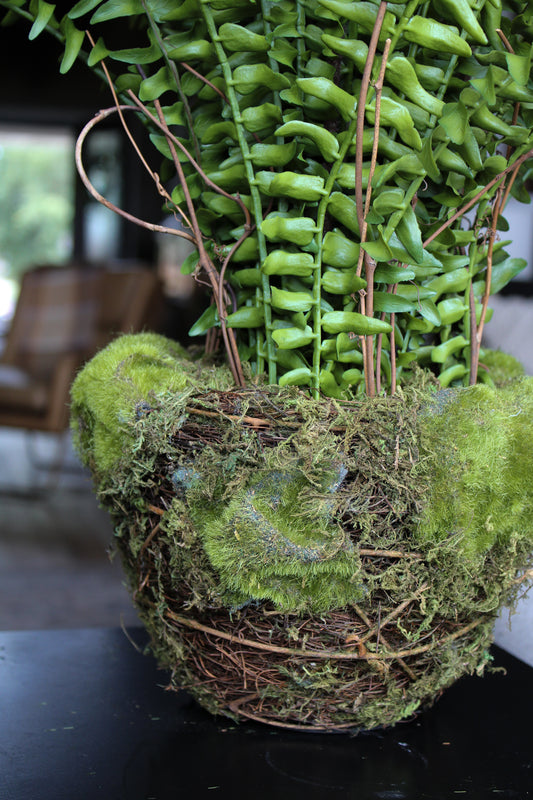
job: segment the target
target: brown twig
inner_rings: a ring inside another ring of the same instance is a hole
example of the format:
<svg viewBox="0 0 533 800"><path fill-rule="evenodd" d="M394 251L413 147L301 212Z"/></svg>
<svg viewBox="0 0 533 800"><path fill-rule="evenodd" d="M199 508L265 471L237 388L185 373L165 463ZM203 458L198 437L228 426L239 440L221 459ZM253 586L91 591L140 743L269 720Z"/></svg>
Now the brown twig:
<svg viewBox="0 0 533 800"><path fill-rule="evenodd" d="M479 352L480 348L478 340L477 331L476 309L473 285L471 282L469 296L470 334L470 348L471 352L470 357L470 364L469 385L476 385L479 366Z"/></svg>
<svg viewBox="0 0 533 800"><path fill-rule="evenodd" d="M376 391L378 395L381 390L381 366L382 346L383 334L380 333L377 338L376 353ZM394 363L394 374L395 372L395 350L394 333L395 315L393 311L391 314L391 325L393 329L391 336L391 393L394 394L396 381L395 376L393 381L393 361ZM387 293L396 294L398 284L389 284L387 287ZM386 312L382 312L380 319L384 321L386 316Z"/></svg>
<svg viewBox="0 0 533 800"><path fill-rule="evenodd" d="M478 348L481 344L482 337L487 309L491 291L494 243L496 238L496 231L502 205L503 193L503 185L500 185L496 193L493 209L490 231L489 232L487 254L486 258L487 262L485 280L485 288L482 300L482 305L479 325L477 327L476 339Z"/></svg>
<svg viewBox="0 0 533 800"><path fill-rule="evenodd" d="M363 161L363 142L365 109L375 55L386 8L386 2L382 2L379 7L370 43L364 70L357 110L355 180L356 206L360 232L361 245L366 241L367 227L366 217L370 209L372 188L371 184L377 160L380 122L381 97L388 54L391 43L390 39L386 39L379 75L375 87L376 95L373 143L370 170L364 207L363 209L362 167ZM365 276L367 281L364 312L366 316L373 317L373 291L376 263L361 246L356 274L361 275L363 260L365 265ZM373 336L365 336L363 343L363 356L366 393L371 397L375 395L375 378L373 344Z"/></svg>
<svg viewBox="0 0 533 800"><path fill-rule="evenodd" d="M496 32L497 34L508 51L508 52L513 53L515 52L513 48L508 39L501 28L496 28Z"/></svg>
<svg viewBox="0 0 533 800"><path fill-rule="evenodd" d="M533 568L532 568L525 571L524 574L518 577L513 580L513 583L521 583L525 581L533 581Z"/></svg>
<svg viewBox="0 0 533 800"><path fill-rule="evenodd" d="M365 109L375 55L387 5L386 1L382 0L378 9L374 26L369 44L368 52L363 73L358 102L357 115L356 138L355 183L355 195L360 232L362 233L364 222L362 167L363 163L363 137L364 131Z"/></svg>
<svg viewBox="0 0 533 800"><path fill-rule="evenodd" d="M169 57L165 44L160 31L152 14L145 1L141 0L141 4L143 8L150 25L150 27L169 70L175 82L178 95L183 104L189 133L193 141L193 145L198 162L200 160L200 146L195 132L191 107L188 98L183 91L181 84L180 78L175 61Z"/></svg>
<svg viewBox="0 0 533 800"><path fill-rule="evenodd" d="M271 423L267 420L259 418L247 416L240 416L228 414L221 411L209 411L205 409L198 409L191 407L186 407L186 413L190 414L215 418L223 418L227 419L248 425L256 429L271 428ZM291 427L299 427L299 425L295 423L291 423L285 422Z"/></svg>
<svg viewBox="0 0 533 800"><path fill-rule="evenodd" d="M391 312L390 322L392 329L390 336L390 350L391 372L391 396L396 393L397 376L396 369L396 350L395 327L395 313Z"/></svg>
<svg viewBox="0 0 533 800"><path fill-rule="evenodd" d="M527 160L533 156L533 148L522 155L514 162L498 174L469 201L456 212L423 242L424 249L445 230L452 225L455 221L463 216L471 208L491 189L508 174L514 170L518 170L521 165Z"/></svg>
<svg viewBox="0 0 533 800"><path fill-rule="evenodd" d="M208 86L216 93L221 97L224 102L228 103L228 100L226 96L223 92L204 76L188 64L184 62L179 62L181 66L203 82Z"/></svg>
<svg viewBox="0 0 533 800"><path fill-rule="evenodd" d="M121 105L111 77L103 58L100 63L115 104L115 108L123 128L140 161L155 183L159 193L180 215L184 221L187 227L191 227L190 222L180 207L173 203L170 195L162 185L158 175L150 167L138 145L126 121L123 112L129 107ZM90 31L86 30L86 34L92 46L96 45Z"/></svg>
<svg viewBox="0 0 533 800"><path fill-rule="evenodd" d="M112 114L117 113L116 107L100 110L92 120L85 125L77 140L75 150L75 160L78 173L83 183L92 196L100 203L122 217L135 224L155 232L171 234L195 243L195 237L189 233L143 220L116 206L100 194L90 181L84 168L82 152L85 140L92 129L103 120ZM153 179L157 186L159 193L164 197L170 199L160 182L158 175L150 170ZM120 111L131 110L136 110L134 106L122 105Z"/></svg>
<svg viewBox="0 0 533 800"><path fill-rule="evenodd" d="M402 658L398 658L398 663L400 666L413 682L417 677L413 670L410 668ZM372 628L372 624L365 612L357 606L354 606L355 610L366 626L370 629ZM381 635L381 639L384 645L388 648L389 646L385 637L382 631L380 631Z"/></svg>
<svg viewBox="0 0 533 800"><path fill-rule="evenodd" d="M378 632L378 628L384 628L400 615L404 609L417 599L428 588L428 584L425 583L408 598L401 603L388 614L383 621L378 622L378 626L376 626L367 632L360 640L364 643Z"/></svg>
<svg viewBox="0 0 533 800"><path fill-rule="evenodd" d="M177 175L184 193L193 231L199 252L200 262L211 282L215 298L223 338L228 358L229 366L234 379L239 386L245 386L244 376L236 342L234 332L226 327L226 308L221 289L222 281L206 251L197 218L196 213L188 187L183 168L177 154L172 135L169 130L159 100L155 100L154 103L158 117L168 144Z"/></svg>
<svg viewBox="0 0 533 800"><path fill-rule="evenodd" d="M163 122L154 115L148 109L131 90L128 90L128 94L137 107L152 123L156 125L173 144L176 147L186 156L190 163L207 186L223 196L237 203L243 212L245 219L245 227L251 231L252 227L250 212L247 207L238 194L233 195L227 192L210 179L180 140L170 131L166 122Z"/></svg>
<svg viewBox="0 0 533 800"><path fill-rule="evenodd" d="M226 309L222 279L208 255L203 244L203 239L184 173L176 151L176 146L185 154L198 173L211 188L238 203L244 212L247 231L230 252L230 256L251 231L251 220L249 212L242 200L227 193L211 181L185 147L171 132L166 121L159 100L153 101L158 116L156 118L129 89L129 94L137 107L155 124L161 129L167 141L171 155L184 195L189 214L188 219L162 186L157 175L151 170L126 123L119 103L117 94L104 61L102 59L102 67L109 85L124 129L142 163L155 181L159 191L183 217L193 232L193 236L184 236L197 244L200 263L210 281L214 295L230 369L238 386L245 386L245 381L234 332L226 327ZM89 32L87 32L88 37L94 47L94 42ZM183 232L171 231L183 236ZM229 256L223 266L227 267ZM89 183L86 174L84 179ZM81 145L79 151L81 161Z"/></svg>
<svg viewBox="0 0 533 800"><path fill-rule="evenodd" d="M262 642L244 637L205 625L194 619L177 614L167 608L164 613L168 619L186 627L214 637L223 639L233 644L237 644L266 652L298 658L310 658L314 660L321 659L343 661L361 660L366 661L387 661L419 654L426 652L434 647L434 643L377 654L367 650L364 654L337 650L315 650L286 647ZM438 644L445 644L462 637L486 620L486 617L481 617L439 640ZM365 636L365 640L369 637Z"/></svg>
<svg viewBox="0 0 533 800"><path fill-rule="evenodd" d="M235 702L227 706L231 711L251 720L283 729L299 731L313 732L320 733L331 729L331 726L326 726L307 725L283 722L280 720L262 716L245 710L239 707ZM348 729L354 727L354 722L335 724L334 730ZM251 699L255 699L258 695L254 695L243 698L243 703Z"/></svg>
<svg viewBox="0 0 533 800"><path fill-rule="evenodd" d="M515 51L502 29L498 28L497 27L496 32L509 53L514 55ZM518 120L519 113L520 107L520 103L518 100L515 104L511 125L516 125ZM512 145L507 145L507 157L508 159L512 151Z"/></svg>
<svg viewBox="0 0 533 800"><path fill-rule="evenodd" d="M143 543L139 552L139 556L141 556L153 540L160 528L161 522L159 520Z"/></svg>

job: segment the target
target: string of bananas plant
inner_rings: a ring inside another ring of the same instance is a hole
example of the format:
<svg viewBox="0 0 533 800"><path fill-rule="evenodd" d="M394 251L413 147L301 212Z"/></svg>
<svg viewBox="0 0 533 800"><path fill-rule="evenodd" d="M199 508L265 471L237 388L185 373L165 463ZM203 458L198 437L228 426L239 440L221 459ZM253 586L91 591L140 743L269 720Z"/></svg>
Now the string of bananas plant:
<svg viewBox="0 0 533 800"><path fill-rule="evenodd" d="M3 24L25 16L32 38L47 30L64 43L63 72L81 57L107 81L113 101L88 123L77 144L77 166L89 192L113 209L88 180L83 164L84 140L104 118L117 114L168 210L181 224L172 228L133 218L133 222L188 239L195 249L182 267L211 288L212 302L191 329L213 354L222 338L230 370L216 359L196 359L180 345L150 332L119 337L84 366L72 386L71 420L75 445L115 526L114 540L154 655L171 676L170 688L186 688L209 711L297 730L358 730L391 725L427 707L461 674L484 671L495 617L531 577L531 483L533 394L531 380L515 380L481 344L491 297L526 265L506 252L504 206L510 195L529 201L525 185L533 152L533 0L410 0L406 3L323 0L80 0L62 17L54 5L38 0L0 0L8 12ZM145 121L159 167L131 133L132 114Z"/></svg>
<svg viewBox="0 0 533 800"><path fill-rule="evenodd" d="M78 144L78 168L90 191L104 203L84 173L82 149L85 136L107 116L118 113L129 136L128 115L134 112L144 120L163 163L155 172L148 156L138 151L168 209L182 224L178 231L137 219L136 223L185 237L196 246L182 268L210 285L213 302L192 327L192 335L206 335L206 350L213 350L220 332L236 385L245 384L244 361L270 384L302 386L314 397L344 398L356 393L392 393L417 364L434 372L443 387L493 381L482 348L483 329L490 316L489 299L524 268L526 261L508 256L502 234L509 228L501 213L510 194L528 203L525 185L533 152L533 85L531 79L533 8L532 0L425 0L374 2L341 0L80 0L62 18L55 5L41 0L2 0L5 27L20 16L29 20L31 40L46 30L65 44L60 71L65 73L79 57L105 76L114 102L87 125ZM112 49L111 40L126 46Z"/></svg>

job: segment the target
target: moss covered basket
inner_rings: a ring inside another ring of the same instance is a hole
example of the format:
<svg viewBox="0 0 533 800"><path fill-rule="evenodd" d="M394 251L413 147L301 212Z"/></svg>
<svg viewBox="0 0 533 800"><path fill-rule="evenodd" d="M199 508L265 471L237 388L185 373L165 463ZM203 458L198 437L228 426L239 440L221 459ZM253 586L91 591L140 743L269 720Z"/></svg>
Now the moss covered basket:
<svg viewBox="0 0 533 800"><path fill-rule="evenodd" d="M444 391L422 371L393 397L316 403L298 389L262 386L235 389L228 368L193 359L178 345L152 333L118 338L81 371L72 389L72 421L77 448L92 471L99 499L115 521L116 542L138 611L151 637L151 650L170 675L170 687L187 689L207 709L236 719L245 717L289 728L320 730L358 730L393 724L429 706L447 686L465 673L481 673L488 663L494 619L504 604L513 604L531 572L533 500L533 380L522 378L503 381L497 389L484 385Z"/></svg>

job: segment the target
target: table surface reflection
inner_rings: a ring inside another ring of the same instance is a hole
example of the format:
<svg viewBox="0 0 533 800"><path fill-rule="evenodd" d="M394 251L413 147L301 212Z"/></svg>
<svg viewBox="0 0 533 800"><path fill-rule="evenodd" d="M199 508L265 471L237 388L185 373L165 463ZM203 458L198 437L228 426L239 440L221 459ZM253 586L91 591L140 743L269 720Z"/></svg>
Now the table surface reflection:
<svg viewBox="0 0 533 800"><path fill-rule="evenodd" d="M464 678L447 691L435 706L411 722L357 736L289 733L253 724L236 725L225 719L214 719L200 709L187 694L165 692L166 677L150 657L135 649L132 641L144 646L145 636L141 629L129 629L127 637L122 629L85 629L75 630L0 633L0 799L7 800L199 800L203 798L321 800L332 798L431 800L465 797L471 800L533 797L533 668L495 647L494 666L506 669L478 677Z"/></svg>

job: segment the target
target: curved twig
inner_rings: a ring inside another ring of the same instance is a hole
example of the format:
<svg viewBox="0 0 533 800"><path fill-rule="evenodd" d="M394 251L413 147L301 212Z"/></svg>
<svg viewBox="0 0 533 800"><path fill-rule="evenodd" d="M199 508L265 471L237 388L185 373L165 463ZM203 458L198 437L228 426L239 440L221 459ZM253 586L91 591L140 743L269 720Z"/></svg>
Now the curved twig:
<svg viewBox="0 0 533 800"><path fill-rule="evenodd" d="M136 153L143 166L155 183L158 191L161 196L165 198L181 216L188 228L191 227L190 221L186 216L180 207L173 203L171 196L162 185L157 174L150 167L138 145L124 117L123 110L127 107L121 105L111 77L103 58L100 63L115 104L116 110L121 122L123 129ZM89 30L85 30L86 35L93 47L95 46L94 40Z"/></svg>
<svg viewBox="0 0 533 800"><path fill-rule="evenodd" d="M154 103L161 127L166 137L178 178L183 189L187 206L191 219L192 227L198 248L200 263L207 274L211 283L217 308L223 338L228 358L229 366L237 385L244 386L245 381L234 332L226 327L226 309L221 287L222 283L220 275L217 271L205 248L196 213L181 164L174 144L173 137L169 130L159 101L155 99Z"/></svg>
<svg viewBox="0 0 533 800"><path fill-rule="evenodd" d="M437 646L448 643L462 637L486 620L486 616L478 618L449 635L445 636L437 642L433 642L423 645L379 654L366 650L366 652L315 650L285 647L250 639L205 625L196 620L179 615L167 609L165 614L171 621L214 637L223 639L232 643L251 647L255 649L287 656L317 659L336 660L388 661L424 653Z"/></svg>
<svg viewBox="0 0 533 800"><path fill-rule="evenodd" d="M83 144L89 133L94 127L107 117L118 112L116 107L100 110L96 116L85 125L77 140L75 150L75 160L77 169L81 179L87 189L94 198L103 205L124 218L140 226L152 231L174 235L192 242L196 243L195 237L191 234L154 223L143 220L116 206L98 192L89 179L83 165L82 152ZM161 185L158 175L150 170L152 177L158 188L159 193L167 199L168 195ZM137 110L134 106L122 105L120 110Z"/></svg>

